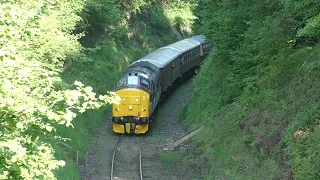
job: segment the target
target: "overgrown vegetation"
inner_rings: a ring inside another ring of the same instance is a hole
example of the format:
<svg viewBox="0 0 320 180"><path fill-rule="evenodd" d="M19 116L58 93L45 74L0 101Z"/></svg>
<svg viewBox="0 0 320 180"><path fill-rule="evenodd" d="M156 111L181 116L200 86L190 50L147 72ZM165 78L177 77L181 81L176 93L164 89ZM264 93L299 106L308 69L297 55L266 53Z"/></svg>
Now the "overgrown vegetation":
<svg viewBox="0 0 320 180"><path fill-rule="evenodd" d="M137 0L133 1L125 0L75 0L71 1L29 0L24 1L6 0L0 2L0 120L0 179L80 179L77 164L77 157L83 165L89 142L106 115L109 107L104 106L109 102L114 102L118 99L107 91L113 88L113 82L130 63L163 44L167 44L176 40L179 35L174 28L181 26L180 33L189 33L184 31L192 24L193 17L186 16L182 13L170 14L179 10L176 5L186 9L185 13L190 14L190 8L195 3L179 2L173 2L145 0ZM187 23L176 22L171 19L190 19ZM58 167L63 166L66 161L66 166L57 170ZM86 88L83 84L91 86ZM99 108L99 110L87 110Z"/></svg>
<svg viewBox="0 0 320 180"><path fill-rule="evenodd" d="M213 1L206 0L200 1L196 14L201 22L196 27L209 38L215 47L213 52L204 64L194 83L193 99L182 114L186 124L194 126L206 120L206 130L201 133L192 145L192 149L183 161L187 165L193 169L194 178L213 179L318 179L320 175L319 143L320 137L319 102L320 93L318 80L319 76L320 39L319 19L320 4L313 0L303 1L283 0L258 2L249 0L237 1ZM218 111L218 115L211 116Z"/></svg>
<svg viewBox="0 0 320 180"><path fill-rule="evenodd" d="M79 35L71 34L80 18L77 14L82 9L83 3L79 1L62 1L56 2L44 0L39 2L34 0L22 1L8 0L0 3L0 49L0 118L0 179L53 179L55 175L51 172L58 167L64 165L64 161L57 160L53 155L54 150L48 141L59 141L59 137L55 136L55 126L59 124L70 126L72 119L76 116L76 112L83 112L87 109L96 109L108 102L115 102L116 98L104 94L97 98L91 87L85 87L80 81L74 81L73 90L60 90L55 87L55 83L61 82L58 73L62 71L65 60L75 58L83 60L81 45L77 41Z"/></svg>

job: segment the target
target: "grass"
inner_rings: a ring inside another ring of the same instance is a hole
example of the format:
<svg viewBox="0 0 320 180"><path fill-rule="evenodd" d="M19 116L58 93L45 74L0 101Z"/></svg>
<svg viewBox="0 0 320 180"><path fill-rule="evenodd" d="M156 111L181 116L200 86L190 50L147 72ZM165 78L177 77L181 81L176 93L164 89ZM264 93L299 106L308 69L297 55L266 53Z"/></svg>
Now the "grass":
<svg viewBox="0 0 320 180"><path fill-rule="evenodd" d="M160 154L160 160L165 163L168 164L173 164L180 160L181 159L181 155L180 152L176 151L172 152L167 152Z"/></svg>

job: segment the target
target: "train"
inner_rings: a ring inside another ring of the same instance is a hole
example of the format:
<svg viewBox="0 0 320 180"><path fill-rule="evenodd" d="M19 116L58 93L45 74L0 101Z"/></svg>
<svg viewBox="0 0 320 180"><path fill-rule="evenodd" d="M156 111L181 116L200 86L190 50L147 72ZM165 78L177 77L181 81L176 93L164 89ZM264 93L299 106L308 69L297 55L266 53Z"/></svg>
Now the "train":
<svg viewBox="0 0 320 180"><path fill-rule="evenodd" d="M167 94L174 84L188 76L197 69L198 69L211 50L211 43L209 43L203 35L195 35L197 36L190 37L160 48L141 58L131 64L124 72L115 85L114 92L120 97L121 101L119 104L112 104L112 126L114 133L127 134L146 134L150 128L151 118L159 104L160 100Z"/></svg>

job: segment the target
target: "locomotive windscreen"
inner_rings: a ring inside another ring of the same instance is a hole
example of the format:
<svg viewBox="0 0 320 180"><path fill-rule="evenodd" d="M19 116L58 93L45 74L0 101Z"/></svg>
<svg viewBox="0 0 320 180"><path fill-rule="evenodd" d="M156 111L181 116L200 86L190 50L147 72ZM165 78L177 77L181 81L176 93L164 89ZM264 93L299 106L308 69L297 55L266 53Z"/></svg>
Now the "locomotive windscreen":
<svg viewBox="0 0 320 180"><path fill-rule="evenodd" d="M128 85L138 85L138 77L136 76L128 76Z"/></svg>

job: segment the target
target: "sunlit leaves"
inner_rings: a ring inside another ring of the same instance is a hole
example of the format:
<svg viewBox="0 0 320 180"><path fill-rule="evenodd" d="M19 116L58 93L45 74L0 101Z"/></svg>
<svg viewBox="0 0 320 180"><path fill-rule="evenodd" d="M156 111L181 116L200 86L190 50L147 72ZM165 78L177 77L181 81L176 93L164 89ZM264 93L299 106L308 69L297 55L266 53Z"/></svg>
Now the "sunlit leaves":
<svg viewBox="0 0 320 180"><path fill-rule="evenodd" d="M192 25L197 18L193 13L193 9L195 8L197 4L193 2L189 2L177 1L176 2L168 3L167 5L163 5L165 6L164 11L165 9L165 13L169 20L172 25L173 26L179 28L178 30L183 31L190 33L192 32Z"/></svg>
<svg viewBox="0 0 320 180"><path fill-rule="evenodd" d="M72 121L76 116L77 111L83 112L88 109L95 109L112 101L113 97L97 98L91 87L86 87L80 82L75 82L76 90L59 90L54 86L55 82L60 81L59 74L62 70L65 60L81 56L82 47L77 41L80 36L71 34L80 18L77 14L82 10L84 4L82 0L63 0L59 1L43 0L29 0L23 1L8 0L0 5L0 110L0 179L55 179L53 170L64 165L64 161L57 161L53 156L53 150L50 145L43 142L44 138L58 138L53 136L56 124L63 124L67 126L72 126Z"/></svg>
<svg viewBox="0 0 320 180"><path fill-rule="evenodd" d="M301 36L314 37L320 37L320 14L318 15L314 17L313 17L307 21L306 26L298 31L297 35L301 37Z"/></svg>

